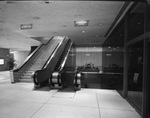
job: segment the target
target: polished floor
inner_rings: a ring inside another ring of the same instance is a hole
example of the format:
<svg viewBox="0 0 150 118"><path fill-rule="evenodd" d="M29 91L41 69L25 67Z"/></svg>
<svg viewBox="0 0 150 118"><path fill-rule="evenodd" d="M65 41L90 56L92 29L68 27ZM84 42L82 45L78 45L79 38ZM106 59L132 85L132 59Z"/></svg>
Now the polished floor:
<svg viewBox="0 0 150 118"><path fill-rule="evenodd" d="M0 72L0 118L141 118L139 115L129 103L119 95L117 91L113 90L101 89L82 89L79 91L75 92L72 90L68 88L63 90L57 91L59 90L50 90L49 86L34 90L33 87L33 83L21 83L11 84L10 80L10 76L9 72Z"/></svg>

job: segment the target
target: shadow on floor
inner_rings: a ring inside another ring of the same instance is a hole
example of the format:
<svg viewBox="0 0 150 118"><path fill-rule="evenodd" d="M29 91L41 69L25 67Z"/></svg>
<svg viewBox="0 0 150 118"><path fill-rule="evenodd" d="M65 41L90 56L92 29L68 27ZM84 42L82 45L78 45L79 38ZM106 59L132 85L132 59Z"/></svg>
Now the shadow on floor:
<svg viewBox="0 0 150 118"><path fill-rule="evenodd" d="M51 89L49 85L44 85L46 86L37 87L39 88L34 88L33 91L50 91Z"/></svg>

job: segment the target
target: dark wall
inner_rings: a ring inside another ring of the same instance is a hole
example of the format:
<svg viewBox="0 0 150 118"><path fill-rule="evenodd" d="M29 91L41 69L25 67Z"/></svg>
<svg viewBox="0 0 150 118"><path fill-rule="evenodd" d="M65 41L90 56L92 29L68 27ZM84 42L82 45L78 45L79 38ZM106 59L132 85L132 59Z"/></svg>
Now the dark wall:
<svg viewBox="0 0 150 118"><path fill-rule="evenodd" d="M30 49L29 56L35 49L39 46L31 46L31 51Z"/></svg>
<svg viewBox="0 0 150 118"><path fill-rule="evenodd" d="M10 53L9 54L9 49L4 49L0 48L0 59L4 59L4 64L0 64L0 71L3 71L8 70L8 63L7 65L9 57Z"/></svg>

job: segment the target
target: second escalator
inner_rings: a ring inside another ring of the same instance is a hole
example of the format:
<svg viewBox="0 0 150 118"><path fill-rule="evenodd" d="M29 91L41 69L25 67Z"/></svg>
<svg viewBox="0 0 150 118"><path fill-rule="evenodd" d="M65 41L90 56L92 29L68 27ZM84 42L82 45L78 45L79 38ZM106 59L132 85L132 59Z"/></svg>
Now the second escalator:
<svg viewBox="0 0 150 118"><path fill-rule="evenodd" d="M63 88L63 82L62 73L64 72L63 69L64 67L69 53L72 45L72 42L70 41L68 41L65 48L60 57L58 61L52 74L50 78L50 87L53 88L59 89Z"/></svg>

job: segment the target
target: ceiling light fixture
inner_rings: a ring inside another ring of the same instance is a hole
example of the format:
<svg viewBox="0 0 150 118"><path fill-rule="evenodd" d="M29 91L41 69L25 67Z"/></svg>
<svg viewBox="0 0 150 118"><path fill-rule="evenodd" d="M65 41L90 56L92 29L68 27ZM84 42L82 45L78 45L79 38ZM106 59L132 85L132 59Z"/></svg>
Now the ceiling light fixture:
<svg viewBox="0 0 150 118"><path fill-rule="evenodd" d="M84 29L82 32L83 33L85 33Z"/></svg>
<svg viewBox="0 0 150 118"><path fill-rule="evenodd" d="M67 27L67 25L63 25L63 27Z"/></svg>
<svg viewBox="0 0 150 118"><path fill-rule="evenodd" d="M96 35L96 37L99 37L99 35Z"/></svg>
<svg viewBox="0 0 150 118"><path fill-rule="evenodd" d="M78 21L74 21L74 25L75 27L84 26L88 26L89 22L89 20L82 20Z"/></svg>
<svg viewBox="0 0 150 118"><path fill-rule="evenodd" d="M37 20L41 18L38 17L33 17L33 19Z"/></svg>
<svg viewBox="0 0 150 118"><path fill-rule="evenodd" d="M22 29L32 29L32 25L34 24L21 24L20 27Z"/></svg>
<svg viewBox="0 0 150 118"><path fill-rule="evenodd" d="M100 23L97 25L102 26L102 24Z"/></svg>

